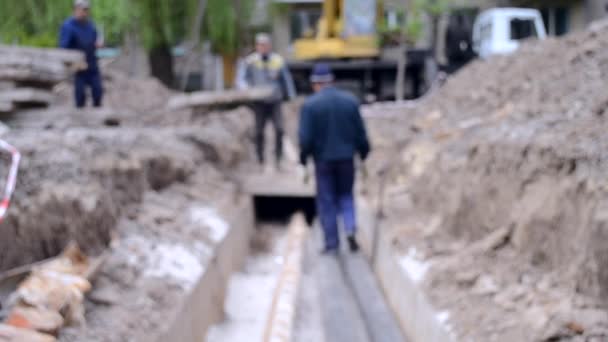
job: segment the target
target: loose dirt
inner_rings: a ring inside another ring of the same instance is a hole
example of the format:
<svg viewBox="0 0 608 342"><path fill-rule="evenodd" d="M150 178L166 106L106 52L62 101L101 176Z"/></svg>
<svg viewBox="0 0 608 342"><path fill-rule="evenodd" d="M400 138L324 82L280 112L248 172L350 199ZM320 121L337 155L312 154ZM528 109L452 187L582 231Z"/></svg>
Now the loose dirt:
<svg viewBox="0 0 608 342"><path fill-rule="evenodd" d="M377 189L367 193L370 201L382 206L395 243L402 250L404 269L419 277L449 330L460 340L489 341L602 341L608 338L608 315L605 301L608 285L605 269L608 261L605 245L605 210L607 197L604 173L608 140L603 138L607 126L603 116L608 108L605 89L608 82L608 32L607 23L598 23L588 31L557 39L526 43L515 55L474 62L452 78L437 92L418 102L388 105L379 104L366 108L376 152L369 163L377 177L369 181Z"/></svg>

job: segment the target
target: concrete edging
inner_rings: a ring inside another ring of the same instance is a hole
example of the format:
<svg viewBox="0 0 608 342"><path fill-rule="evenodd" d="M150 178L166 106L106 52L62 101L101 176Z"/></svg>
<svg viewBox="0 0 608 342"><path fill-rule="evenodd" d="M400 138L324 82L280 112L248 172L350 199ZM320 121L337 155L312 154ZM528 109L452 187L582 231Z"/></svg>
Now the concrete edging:
<svg viewBox="0 0 608 342"><path fill-rule="evenodd" d="M215 248L213 257L209 262L203 274L189 295L185 296L180 308L175 317L169 318L172 322L170 326L155 339L159 342L171 341L190 342L198 342L205 341L209 327L222 321L224 317L224 303L226 290L232 273L241 269L249 253L249 242L254 229L254 222L253 203L249 199L241 201L231 212L236 215L224 218L230 223L231 228L225 237Z"/></svg>
<svg viewBox="0 0 608 342"><path fill-rule="evenodd" d="M376 228L379 229L375 262L372 266L377 275L388 302L396 316L405 335L411 342L451 342L455 340L439 321L436 310L432 306L422 288L416 284L401 266L391 243L389 235L381 228ZM364 199L358 199L359 237L363 251L372 260L374 230L377 225L377 219L372 209Z"/></svg>

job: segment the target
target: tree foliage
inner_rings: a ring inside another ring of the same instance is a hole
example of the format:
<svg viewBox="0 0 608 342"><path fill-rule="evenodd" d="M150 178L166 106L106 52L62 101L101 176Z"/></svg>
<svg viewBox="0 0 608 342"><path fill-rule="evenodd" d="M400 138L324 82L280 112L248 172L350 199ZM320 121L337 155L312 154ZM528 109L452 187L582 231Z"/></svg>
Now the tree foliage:
<svg viewBox="0 0 608 342"><path fill-rule="evenodd" d="M54 0L50 1L28 0L0 0L3 18L0 22L0 42L5 43L48 47L56 45L58 32L62 22L71 15L73 0ZM122 32L129 22L128 9L129 1L123 0L104 0L102 1L93 1L91 9L97 23L103 30L106 41L110 44L120 44Z"/></svg>
<svg viewBox="0 0 608 342"><path fill-rule="evenodd" d="M124 34L128 31L137 31L142 38L144 46L149 49L159 46L170 46L178 44L187 38L200 0L92 0L92 16L108 45L121 45ZM71 15L73 0L0 0L3 18L0 22L0 43L40 46L56 46L57 36L61 23ZM217 52L230 54L236 52L242 35L247 26L253 8L254 0L208 0L208 7L203 25L201 38L210 41Z"/></svg>
<svg viewBox="0 0 608 342"><path fill-rule="evenodd" d="M2 0L2 4L3 18L0 22L0 41L11 44L14 43L31 45L48 46L56 45L57 39L57 33L61 23L65 18L67 13L71 13L71 5L69 0L59 1L14 0Z"/></svg>
<svg viewBox="0 0 608 342"><path fill-rule="evenodd" d="M138 31L143 39L144 46L148 49L152 49L161 46L171 46L177 44L186 36L191 19L198 1L194 0L131 0L131 12L134 20L137 24L135 29Z"/></svg>
<svg viewBox="0 0 608 342"><path fill-rule="evenodd" d="M421 8L431 16L440 16L449 10L451 0L426 0L421 3Z"/></svg>
<svg viewBox="0 0 608 342"><path fill-rule="evenodd" d="M221 54L228 55L235 55L241 43L251 17L255 4L255 0L208 0L208 8L204 28L207 37L215 51Z"/></svg>

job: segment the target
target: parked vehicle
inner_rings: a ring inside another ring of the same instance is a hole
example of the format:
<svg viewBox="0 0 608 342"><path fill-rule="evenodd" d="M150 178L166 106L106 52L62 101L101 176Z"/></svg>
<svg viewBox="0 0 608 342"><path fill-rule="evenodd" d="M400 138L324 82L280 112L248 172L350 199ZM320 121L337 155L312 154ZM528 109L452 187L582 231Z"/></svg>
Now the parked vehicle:
<svg viewBox="0 0 608 342"><path fill-rule="evenodd" d="M476 19L473 29L473 48L479 57L484 58L494 55L505 54L509 54L517 50L520 45L520 41L527 39L545 39L547 35L541 13L537 9L515 8L497 8L483 11Z"/></svg>

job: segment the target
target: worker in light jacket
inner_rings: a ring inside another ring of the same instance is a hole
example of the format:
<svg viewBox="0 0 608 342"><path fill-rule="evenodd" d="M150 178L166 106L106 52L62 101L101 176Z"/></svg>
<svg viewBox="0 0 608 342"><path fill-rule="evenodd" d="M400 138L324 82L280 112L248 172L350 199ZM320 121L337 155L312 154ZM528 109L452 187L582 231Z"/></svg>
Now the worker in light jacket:
<svg viewBox="0 0 608 342"><path fill-rule="evenodd" d="M265 162L265 137L264 133L267 122L272 121L275 133L275 148L276 168L280 168L283 152L284 123L281 108L282 101L286 99L293 99L297 96L292 78L285 61L279 54L272 52L271 40L269 34L261 33L256 36L256 51L246 58L241 68L237 82L237 88L242 89L254 87L272 87L273 92L271 97L254 105L253 109L255 113L255 139L258 162L263 166Z"/></svg>
<svg viewBox="0 0 608 342"><path fill-rule="evenodd" d="M74 3L74 9L73 16L66 20L61 27L59 42L61 48L77 50L83 52L86 58L86 64L76 73L74 83L74 95L77 108L85 107L86 103L86 87L90 88L94 106L99 108L102 104L103 90L102 85L102 81L96 54L96 50L103 44L99 38L97 30L94 24L89 18L90 4L88 0L76 0Z"/></svg>
<svg viewBox="0 0 608 342"><path fill-rule="evenodd" d="M358 154L363 162L371 151L364 122L360 113L358 100L353 96L336 88L331 84L334 78L330 67L325 63L315 65L310 79L315 94L306 101L301 109L299 130L300 162L305 167L310 156L314 159L317 191L316 199L318 212L324 235L324 253L331 253L339 250L338 216L343 218L343 224L351 251L356 252L359 248L355 235L357 226L353 190L355 179L355 158Z"/></svg>

